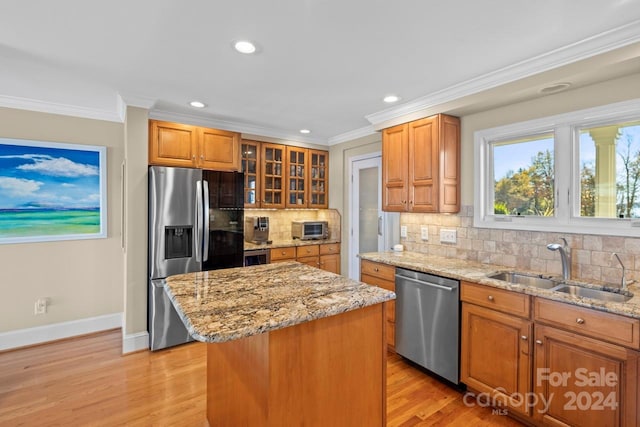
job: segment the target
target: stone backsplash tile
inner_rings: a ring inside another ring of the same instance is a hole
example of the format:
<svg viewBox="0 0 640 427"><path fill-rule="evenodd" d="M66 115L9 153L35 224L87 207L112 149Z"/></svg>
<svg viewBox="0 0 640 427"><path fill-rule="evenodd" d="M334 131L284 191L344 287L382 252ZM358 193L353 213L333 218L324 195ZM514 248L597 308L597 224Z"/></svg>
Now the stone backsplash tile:
<svg viewBox="0 0 640 427"><path fill-rule="evenodd" d="M291 239L291 222L297 220L324 220L328 221L330 233L330 238L340 238L341 234L341 217L337 210L333 209L283 209L279 210L271 209L245 209L244 213L245 217L250 216L265 216L269 218L269 225L270 227L269 238L274 241Z"/></svg>
<svg viewBox="0 0 640 427"><path fill-rule="evenodd" d="M594 280L614 284L620 283L622 271L618 262L612 255L615 251L619 255L626 268L626 279L640 280L640 238L566 233L486 229L473 227L473 206L462 206L460 214L428 214L406 213L401 214L400 222L407 227L407 238L402 238L401 242L407 250L428 254L444 256L495 264L510 268L529 270L548 274L559 275L562 271L559 254L548 250L546 246L550 243L559 242L561 237L566 238L571 249L572 279L590 281ZM442 228L455 229L457 233L457 243L440 243L440 232ZM427 226L429 230L429 238L426 242L421 239L420 226Z"/></svg>

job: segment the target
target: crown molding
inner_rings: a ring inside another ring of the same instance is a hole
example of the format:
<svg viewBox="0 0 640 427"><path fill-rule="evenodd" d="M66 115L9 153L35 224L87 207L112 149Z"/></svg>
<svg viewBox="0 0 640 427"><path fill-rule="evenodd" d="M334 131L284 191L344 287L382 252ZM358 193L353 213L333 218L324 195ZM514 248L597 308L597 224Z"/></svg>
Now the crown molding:
<svg viewBox="0 0 640 427"><path fill-rule="evenodd" d="M46 113L77 117L91 119L118 122L123 121L118 111L105 110L45 101L20 97L16 97L4 95L0 95L0 107L2 107Z"/></svg>
<svg viewBox="0 0 640 427"><path fill-rule="evenodd" d="M373 126L369 125L364 127L343 133L330 138L329 138L327 142L329 146L335 145L375 134L377 132Z"/></svg>
<svg viewBox="0 0 640 427"><path fill-rule="evenodd" d="M640 41L640 19L623 26L595 35L574 43L517 63L432 93L407 103L364 116L374 127L378 124L401 117L467 96L475 94L508 83L582 60L636 43Z"/></svg>
<svg viewBox="0 0 640 427"><path fill-rule="evenodd" d="M304 137L299 134L284 132L278 129L254 125L245 123L223 120L200 116L161 110L151 110L148 118L167 121L175 121L186 124L209 127L231 131L268 137L281 139L290 141L321 145L327 145L326 139L310 137Z"/></svg>

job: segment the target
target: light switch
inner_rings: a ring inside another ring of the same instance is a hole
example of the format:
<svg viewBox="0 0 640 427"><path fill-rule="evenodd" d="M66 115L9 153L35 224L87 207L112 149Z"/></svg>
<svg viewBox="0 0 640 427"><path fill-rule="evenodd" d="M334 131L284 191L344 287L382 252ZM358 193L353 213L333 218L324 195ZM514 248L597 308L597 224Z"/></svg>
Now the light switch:
<svg viewBox="0 0 640 427"><path fill-rule="evenodd" d="M401 226L400 229L400 237L405 238L407 237L407 226Z"/></svg>

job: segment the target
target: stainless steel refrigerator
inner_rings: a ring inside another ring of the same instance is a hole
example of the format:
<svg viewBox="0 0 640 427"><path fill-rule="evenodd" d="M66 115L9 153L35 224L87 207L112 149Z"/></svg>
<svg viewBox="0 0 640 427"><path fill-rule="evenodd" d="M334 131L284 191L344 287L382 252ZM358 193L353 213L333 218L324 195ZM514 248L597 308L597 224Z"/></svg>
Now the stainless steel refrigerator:
<svg viewBox="0 0 640 427"><path fill-rule="evenodd" d="M236 172L224 172L195 169L153 166L149 170L149 257L148 327L151 350L157 350L188 342L192 340L164 290L164 279L172 275L199 271L243 266L243 174Z"/></svg>

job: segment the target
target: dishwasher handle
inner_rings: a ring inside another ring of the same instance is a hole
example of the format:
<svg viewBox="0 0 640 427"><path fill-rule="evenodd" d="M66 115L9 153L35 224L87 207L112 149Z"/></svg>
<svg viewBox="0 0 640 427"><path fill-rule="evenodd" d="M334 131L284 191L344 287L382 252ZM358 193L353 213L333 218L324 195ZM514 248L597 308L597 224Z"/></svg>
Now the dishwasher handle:
<svg viewBox="0 0 640 427"><path fill-rule="evenodd" d="M455 290L456 288L441 285L433 283L423 281L415 279L402 275L395 274L395 278L408 281L424 286L432 287L451 292Z"/></svg>

